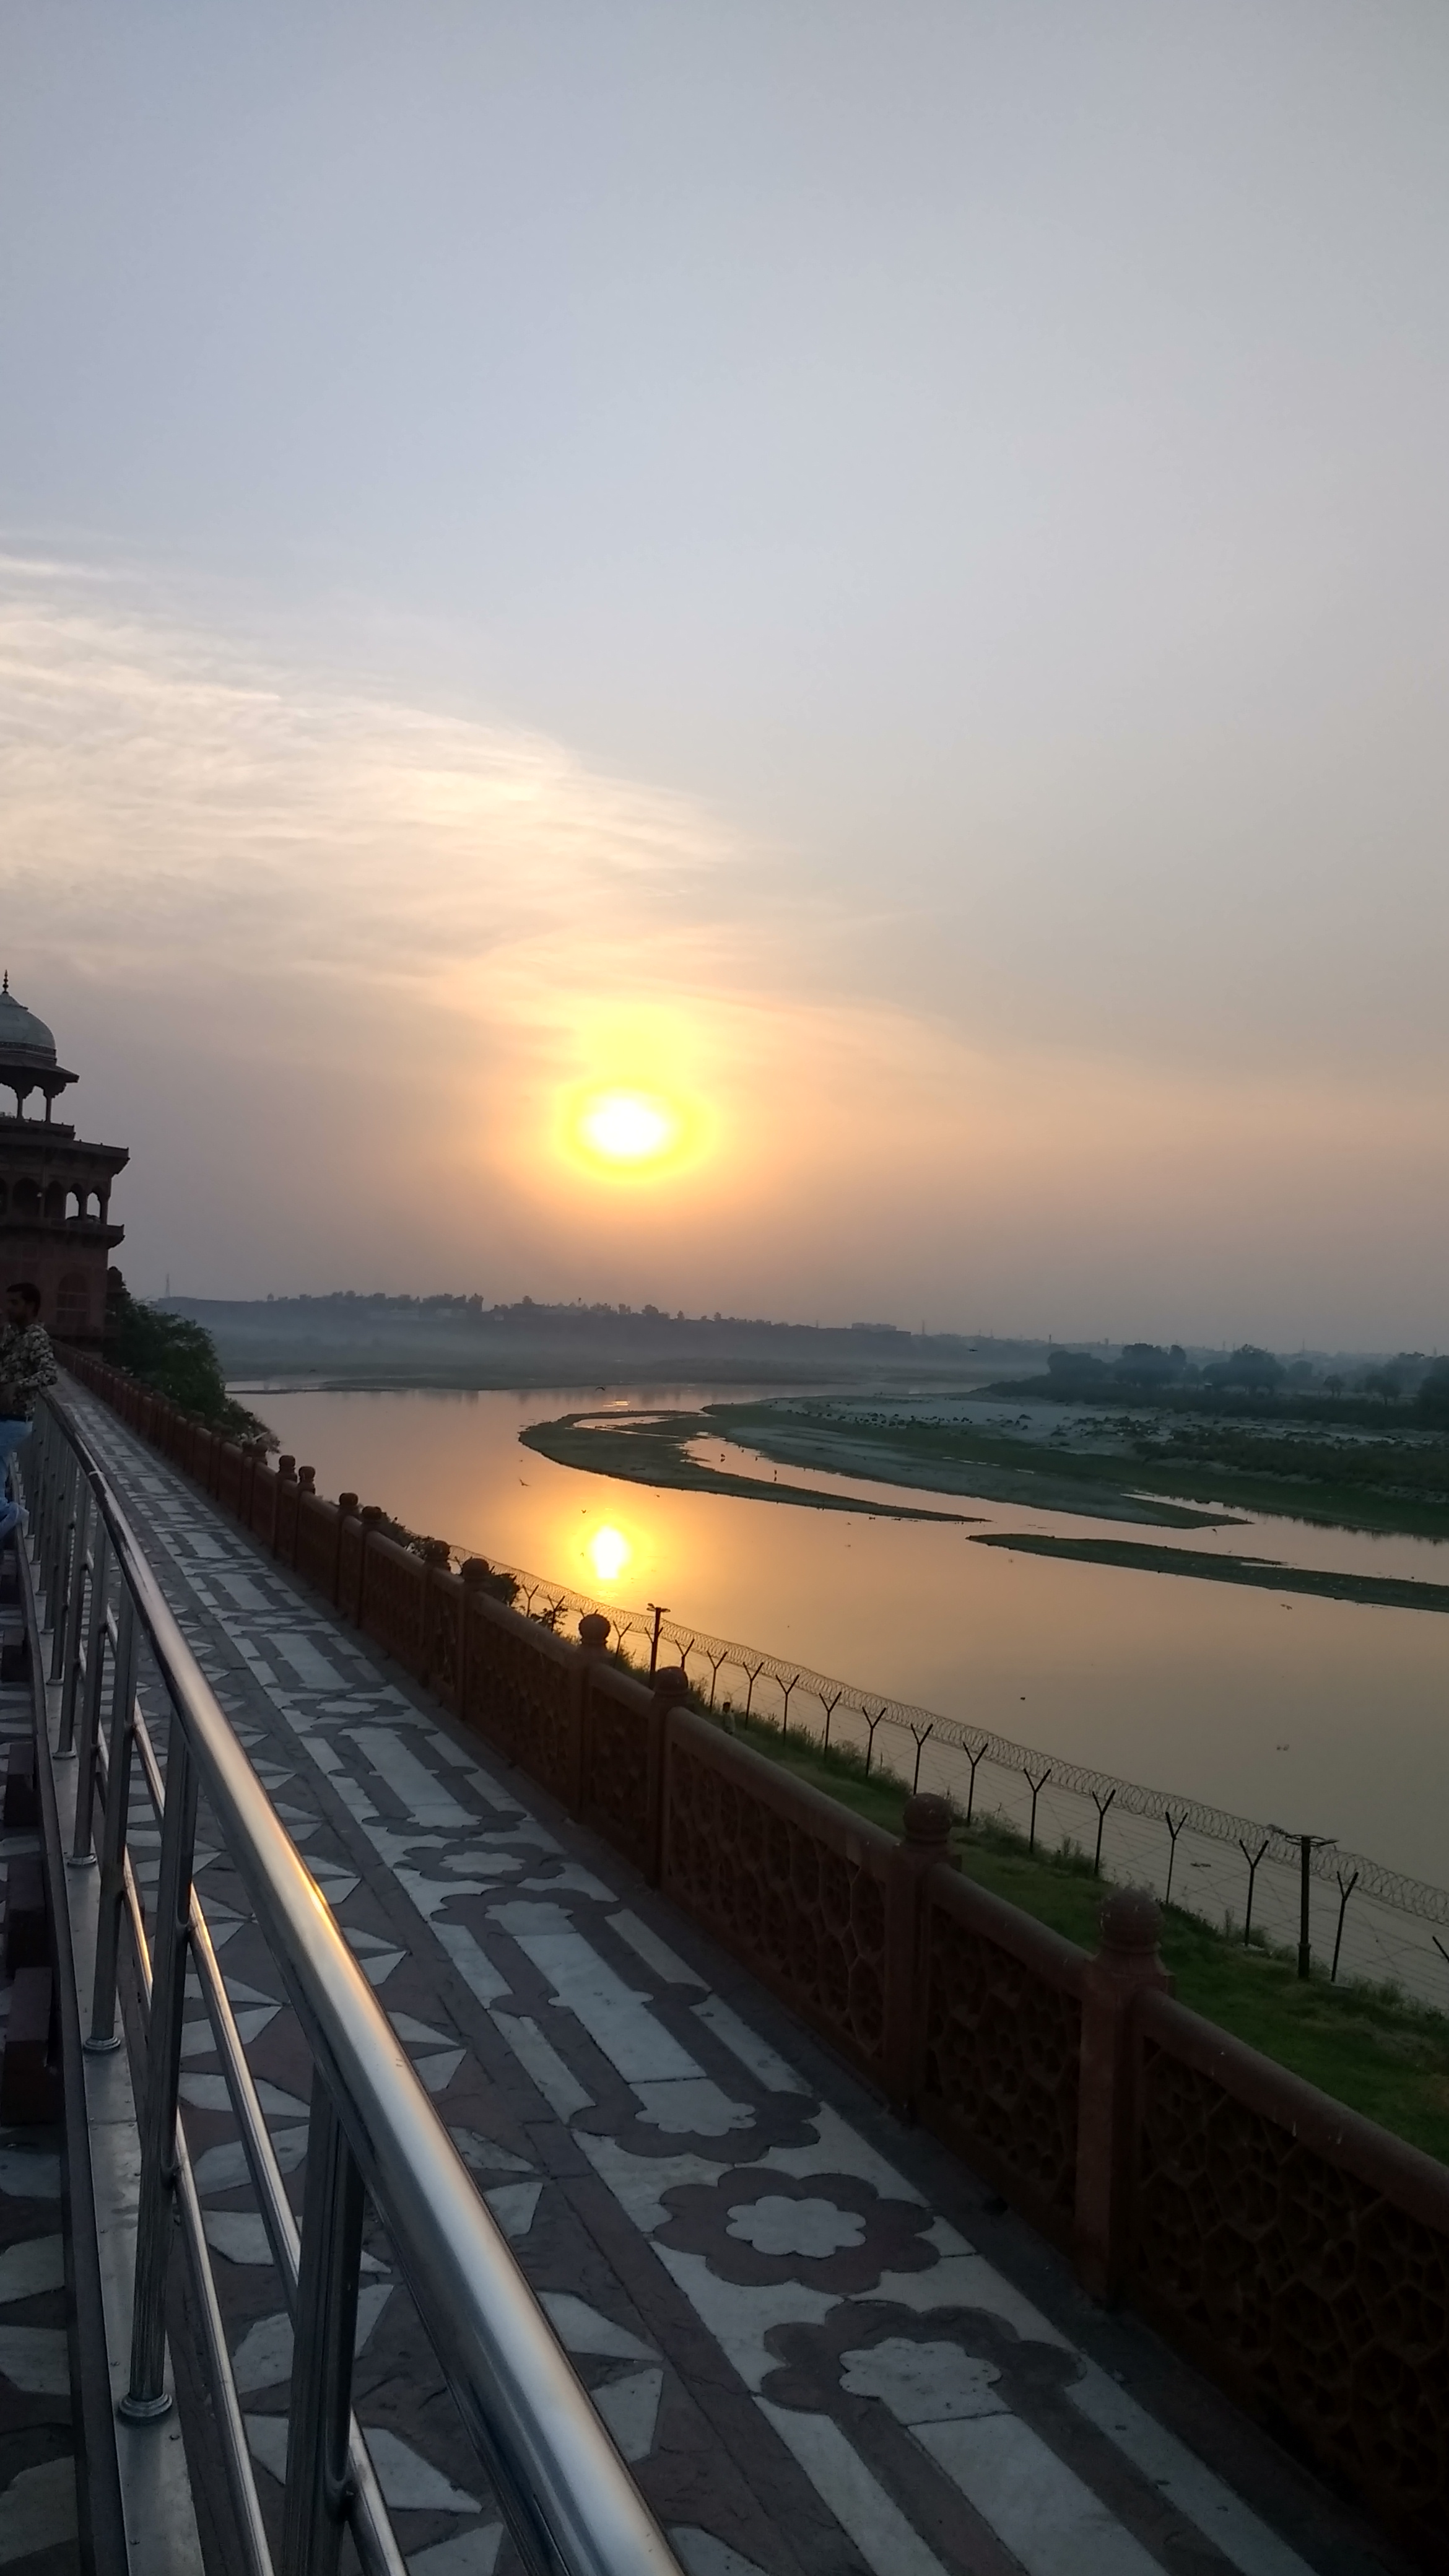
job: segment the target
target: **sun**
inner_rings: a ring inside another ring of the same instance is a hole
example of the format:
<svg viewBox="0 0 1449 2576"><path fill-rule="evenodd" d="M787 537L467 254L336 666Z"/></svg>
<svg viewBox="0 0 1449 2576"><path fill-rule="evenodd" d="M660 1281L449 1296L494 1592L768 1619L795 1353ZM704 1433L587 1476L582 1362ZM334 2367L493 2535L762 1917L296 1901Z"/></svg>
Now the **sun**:
<svg viewBox="0 0 1449 2576"><path fill-rule="evenodd" d="M661 1096L630 1090L611 1090L596 1095L584 1105L578 1124L580 1137L588 1148L607 1162L637 1167L658 1161L676 1143L681 1122L677 1110Z"/></svg>
<svg viewBox="0 0 1449 2576"><path fill-rule="evenodd" d="M641 1186L670 1181L696 1163L704 1146L705 1122L698 1106L670 1090L597 1080L574 1087L559 1098L555 1136L561 1159L575 1171L604 1184Z"/></svg>

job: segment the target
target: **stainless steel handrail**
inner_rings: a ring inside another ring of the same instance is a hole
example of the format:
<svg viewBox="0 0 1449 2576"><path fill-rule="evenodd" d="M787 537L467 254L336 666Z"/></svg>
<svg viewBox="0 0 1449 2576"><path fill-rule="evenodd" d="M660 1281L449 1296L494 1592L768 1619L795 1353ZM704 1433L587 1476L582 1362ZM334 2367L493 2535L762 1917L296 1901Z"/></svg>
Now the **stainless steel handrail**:
<svg viewBox="0 0 1449 2576"><path fill-rule="evenodd" d="M47 1586L58 1677L66 1679L83 1630L73 1587L95 1568L84 1534L91 1503L118 1588L118 1621L91 1618L96 1644L111 1631L115 1679L108 1756L101 1754L99 1679L87 1671L81 1760L104 1776L111 1899L142 1941L123 1830L131 1747L139 1742L149 1787L162 1789L162 1849L151 1982L131 2391L123 2406L139 2420L159 2406L169 2193L190 2197L176 2108L186 1947L193 1946L209 2005L220 1987L209 1939L195 1940L191 1867L197 1788L203 1789L312 2052L314 2076L298 2272L281 2576L330 2576L357 2491L349 2472L350 2380L364 2191L373 2201L525 2566L537 2576L678 2576L677 2561L635 2487L179 1629L107 1475L65 1403L49 1395L37 1420L36 1552ZM174 1714L163 1782L134 1699L134 1640L143 1637ZM274 2158L241 2120L272 2241L292 2230Z"/></svg>

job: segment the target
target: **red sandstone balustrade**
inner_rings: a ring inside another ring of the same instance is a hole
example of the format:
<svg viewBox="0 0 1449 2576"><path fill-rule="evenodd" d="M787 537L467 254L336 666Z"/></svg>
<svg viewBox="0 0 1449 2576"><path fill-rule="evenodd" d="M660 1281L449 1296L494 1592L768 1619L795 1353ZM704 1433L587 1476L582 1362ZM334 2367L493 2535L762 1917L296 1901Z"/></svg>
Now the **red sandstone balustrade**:
<svg viewBox="0 0 1449 2576"><path fill-rule="evenodd" d="M875 2081L885 2081L887 1961L887 1887L893 1843L889 1835L788 1774L692 1711L677 1706L669 1715L665 1751L661 1887L790 2006Z"/></svg>
<svg viewBox="0 0 1449 2576"><path fill-rule="evenodd" d="M338 1540L341 1516L337 1506L325 1501L309 1490L303 1488L299 1494L293 1563L298 1574L330 1599L335 1598Z"/></svg>
<svg viewBox="0 0 1449 2576"><path fill-rule="evenodd" d="M1045 2233L1067 2248L1073 2241L1076 2196L1081 2003L1088 1954L953 1869L937 1865L923 1881L911 2048L914 2103L921 2120L981 2171Z"/></svg>
<svg viewBox="0 0 1449 2576"><path fill-rule="evenodd" d="M1449 2170L1160 1993L1150 1993L1137 2011L1131 2230L1123 2286L1136 2308L1251 2412L1286 2425L1332 2481L1357 2493L1428 2568L1443 2568L1449 2513Z"/></svg>

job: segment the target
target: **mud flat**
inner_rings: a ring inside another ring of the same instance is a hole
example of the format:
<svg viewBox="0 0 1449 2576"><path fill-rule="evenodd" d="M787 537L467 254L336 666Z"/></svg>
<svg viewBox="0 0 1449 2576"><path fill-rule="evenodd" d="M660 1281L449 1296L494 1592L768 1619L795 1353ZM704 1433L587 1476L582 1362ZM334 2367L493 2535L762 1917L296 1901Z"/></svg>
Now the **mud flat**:
<svg viewBox="0 0 1449 2576"><path fill-rule="evenodd" d="M721 1436L716 1407L707 1412L636 1416L572 1414L521 1429L520 1443L566 1466L655 1488L672 1488L851 1514L917 1521L965 1523L976 1516L836 1494L717 1468L687 1454L687 1444L704 1436Z"/></svg>
<svg viewBox="0 0 1449 2576"><path fill-rule="evenodd" d="M1449 1585L1293 1566L1270 1560L1201 1552L1123 1540L1066 1538L1038 1532L996 1532L973 1534L973 1544L1076 1562L1249 1586L1278 1593L1296 1593L1391 1608L1449 1612Z"/></svg>

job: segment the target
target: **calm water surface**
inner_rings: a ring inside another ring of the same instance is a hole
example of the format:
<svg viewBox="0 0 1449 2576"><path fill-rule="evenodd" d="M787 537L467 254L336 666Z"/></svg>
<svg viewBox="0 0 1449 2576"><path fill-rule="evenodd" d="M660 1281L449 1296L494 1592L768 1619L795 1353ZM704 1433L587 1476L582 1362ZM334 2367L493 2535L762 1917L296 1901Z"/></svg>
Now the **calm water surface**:
<svg viewBox="0 0 1449 2576"><path fill-rule="evenodd" d="M521 1428L583 1407L574 1390L513 1392L268 1392L252 1401L329 1495L350 1487L414 1527L625 1607L663 1602L675 1618L1070 1758L1299 1830L1319 1831L1432 1882L1449 1880L1449 1616L1363 1606L1025 1556L969 1544L979 1528L1128 1536L1306 1566L1449 1582L1449 1542L1347 1533L1261 1516L1218 1531L1142 1531L964 1497L908 1497L968 1516L961 1527L871 1518L872 1500L903 1500L901 1490L788 1468L780 1477L861 1497L859 1515L646 1488L560 1466L518 1445ZM698 1404L747 1391L697 1388L608 1392L593 1400L639 1411ZM710 1440L703 1453L771 1477L772 1465Z"/></svg>

